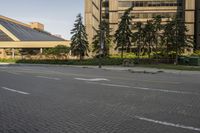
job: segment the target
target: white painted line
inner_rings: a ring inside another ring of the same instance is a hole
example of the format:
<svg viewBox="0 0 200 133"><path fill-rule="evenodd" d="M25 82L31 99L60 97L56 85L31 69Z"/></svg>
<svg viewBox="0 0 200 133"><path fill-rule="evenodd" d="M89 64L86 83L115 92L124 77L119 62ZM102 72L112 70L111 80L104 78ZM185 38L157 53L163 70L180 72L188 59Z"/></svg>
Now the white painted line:
<svg viewBox="0 0 200 133"><path fill-rule="evenodd" d="M173 93L184 94L188 94L191 95L189 94L194 95L199 95L199 94L191 92L181 91L177 91L162 89L156 89L150 88L136 87L131 87L131 88L145 90L154 91L158 91L168 93Z"/></svg>
<svg viewBox="0 0 200 133"><path fill-rule="evenodd" d="M9 74L18 75L22 75L20 74L19 73L6 70L0 70L1 72L5 72Z"/></svg>
<svg viewBox="0 0 200 133"><path fill-rule="evenodd" d="M0 69L7 69L9 67L0 67Z"/></svg>
<svg viewBox="0 0 200 133"><path fill-rule="evenodd" d="M92 82L99 81L110 81L108 79L102 78L95 78L91 79L79 78L73 78L77 80L88 81Z"/></svg>
<svg viewBox="0 0 200 133"><path fill-rule="evenodd" d="M177 124L166 122L155 120L143 117L137 116L133 117L135 118L143 121L145 121L158 124L166 126L169 126L179 128L190 130L195 131L200 131L200 128L196 128L191 126L187 126L179 124Z"/></svg>
<svg viewBox="0 0 200 133"><path fill-rule="evenodd" d="M200 94L191 92L181 91L177 91L162 89L157 89L151 88L137 87L133 87L124 85L114 84L99 83L95 82L97 83L90 82L86 82L92 84L96 84L104 86L116 87L127 88L131 88L141 90L151 91L155 91L167 93L175 93L180 94L195 95L200 95Z"/></svg>
<svg viewBox="0 0 200 133"><path fill-rule="evenodd" d="M38 78L42 78L52 80L57 80L57 81L62 79L58 78L51 77L39 76L35 76Z"/></svg>
<svg viewBox="0 0 200 133"><path fill-rule="evenodd" d="M117 87L130 88L130 86L121 85L109 84L102 83L101 85L109 86L113 87Z"/></svg>
<svg viewBox="0 0 200 133"><path fill-rule="evenodd" d="M15 75L22 75L16 72L6 71L7 73Z"/></svg>
<svg viewBox="0 0 200 133"><path fill-rule="evenodd" d="M20 70L31 71L32 71L32 69L24 68L19 68Z"/></svg>
<svg viewBox="0 0 200 133"><path fill-rule="evenodd" d="M30 93L25 92L12 89L5 87L1 87L2 89L14 92L25 95L29 95Z"/></svg>

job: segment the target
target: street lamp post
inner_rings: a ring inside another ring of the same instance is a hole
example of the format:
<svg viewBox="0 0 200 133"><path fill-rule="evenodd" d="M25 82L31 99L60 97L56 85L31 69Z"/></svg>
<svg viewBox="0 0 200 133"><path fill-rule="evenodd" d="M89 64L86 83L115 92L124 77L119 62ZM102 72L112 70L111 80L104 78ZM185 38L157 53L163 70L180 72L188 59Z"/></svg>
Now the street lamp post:
<svg viewBox="0 0 200 133"><path fill-rule="evenodd" d="M99 45L100 49L99 56L99 68L102 68L102 62L103 48L104 46L102 38L103 34L102 36L103 32L102 34L102 4L103 0L100 0L100 19L99 17L100 25L100 32Z"/></svg>

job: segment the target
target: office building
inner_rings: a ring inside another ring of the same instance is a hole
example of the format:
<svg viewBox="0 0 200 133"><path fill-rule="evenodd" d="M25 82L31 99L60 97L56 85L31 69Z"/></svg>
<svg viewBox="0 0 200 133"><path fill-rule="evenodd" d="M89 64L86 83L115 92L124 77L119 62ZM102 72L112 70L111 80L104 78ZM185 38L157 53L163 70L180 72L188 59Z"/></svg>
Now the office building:
<svg viewBox="0 0 200 133"><path fill-rule="evenodd" d="M112 35L114 34L118 27L119 21L120 23L120 18L123 14L125 10L132 6L134 7L131 13L133 17L133 23L138 21L145 22L149 19L151 19L156 16L159 15L163 16L163 23L165 23L168 18L172 18L177 16L183 20L184 20L186 25L188 29L189 30L187 34L193 38L195 38L194 39L196 43L196 47L200 47L199 25L200 19L199 14L200 16L199 4L200 4L199 0L103 0L103 9L102 7L103 13L103 19L107 20L109 23L112 30ZM87 31L90 44L91 44L93 36L96 34L96 29L97 31L99 23L100 5L100 0L85 0L85 21L86 29Z"/></svg>

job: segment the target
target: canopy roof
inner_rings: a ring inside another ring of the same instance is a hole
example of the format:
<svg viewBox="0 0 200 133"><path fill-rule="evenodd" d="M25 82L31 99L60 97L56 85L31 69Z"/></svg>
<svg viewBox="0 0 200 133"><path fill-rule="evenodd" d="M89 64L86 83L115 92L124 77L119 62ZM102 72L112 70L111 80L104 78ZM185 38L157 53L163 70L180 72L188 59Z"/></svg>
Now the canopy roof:
<svg viewBox="0 0 200 133"><path fill-rule="evenodd" d="M45 31L41 31L34 29L32 29L29 25L7 18L0 15L0 41L65 41L64 39L57 37Z"/></svg>

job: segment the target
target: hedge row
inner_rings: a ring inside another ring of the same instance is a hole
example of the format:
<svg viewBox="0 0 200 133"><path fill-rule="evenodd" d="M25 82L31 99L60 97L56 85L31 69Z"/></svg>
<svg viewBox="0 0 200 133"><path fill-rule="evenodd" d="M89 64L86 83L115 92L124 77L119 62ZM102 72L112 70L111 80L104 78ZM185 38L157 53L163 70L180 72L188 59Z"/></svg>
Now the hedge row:
<svg viewBox="0 0 200 133"><path fill-rule="evenodd" d="M99 63L99 59L86 59L81 61L77 60L17 60L16 63L20 63L35 64L58 64L63 65L61 64L66 65L98 65ZM102 59L102 65L122 65L123 63L123 59L115 58L104 58L106 59Z"/></svg>

